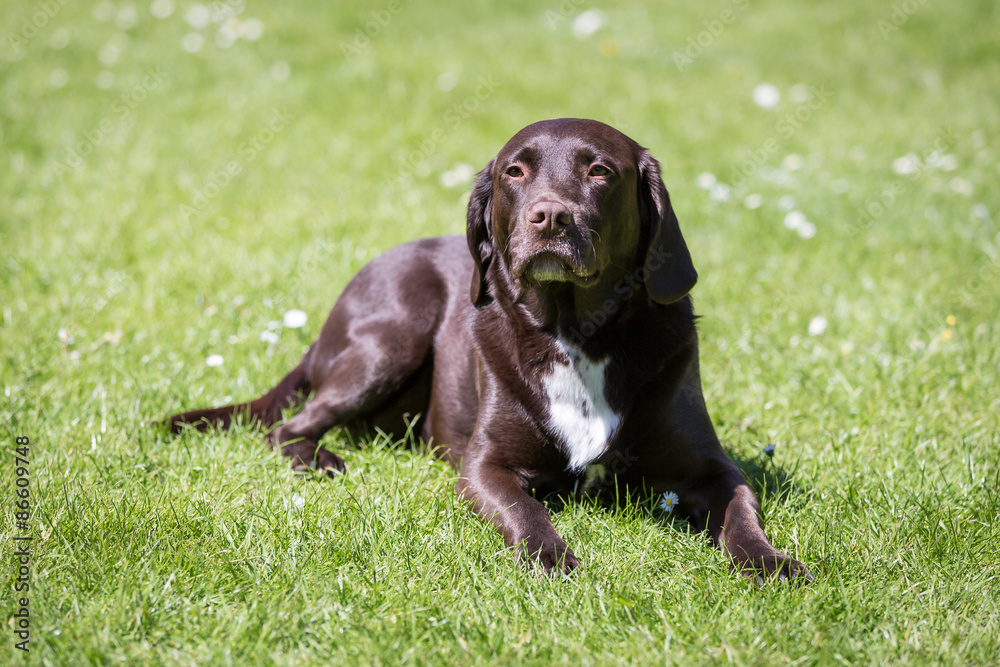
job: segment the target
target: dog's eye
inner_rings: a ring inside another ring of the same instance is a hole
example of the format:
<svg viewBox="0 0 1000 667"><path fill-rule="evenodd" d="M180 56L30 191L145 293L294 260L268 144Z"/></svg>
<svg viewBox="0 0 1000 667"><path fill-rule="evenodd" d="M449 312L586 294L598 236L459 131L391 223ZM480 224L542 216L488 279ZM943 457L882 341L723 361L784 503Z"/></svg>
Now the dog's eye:
<svg viewBox="0 0 1000 667"><path fill-rule="evenodd" d="M517 166L512 166L506 170L506 174L511 177L518 178L524 175L524 174L521 168Z"/></svg>
<svg viewBox="0 0 1000 667"><path fill-rule="evenodd" d="M609 169L603 165L599 164L595 164L590 168L589 175L592 176L605 176L611 173Z"/></svg>

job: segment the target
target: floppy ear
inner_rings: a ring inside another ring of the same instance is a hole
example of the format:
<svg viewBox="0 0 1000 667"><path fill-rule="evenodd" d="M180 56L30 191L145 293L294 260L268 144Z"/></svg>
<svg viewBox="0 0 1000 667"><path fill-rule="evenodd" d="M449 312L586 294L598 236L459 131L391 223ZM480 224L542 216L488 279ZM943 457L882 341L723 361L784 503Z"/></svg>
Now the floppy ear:
<svg viewBox="0 0 1000 667"><path fill-rule="evenodd" d="M644 261L646 290L651 299L661 304L668 304L680 300L693 288L697 280L697 275L660 174L659 163L643 148L638 159L640 210L645 219L648 242Z"/></svg>
<svg viewBox="0 0 1000 667"><path fill-rule="evenodd" d="M491 226L493 197L493 178L492 173L495 158L489 162L483 170L478 173L474 182L467 210L467 238L469 249L474 261L474 270L471 284L470 295L472 303L477 306L486 302L488 298L485 276L493 255L493 247Z"/></svg>

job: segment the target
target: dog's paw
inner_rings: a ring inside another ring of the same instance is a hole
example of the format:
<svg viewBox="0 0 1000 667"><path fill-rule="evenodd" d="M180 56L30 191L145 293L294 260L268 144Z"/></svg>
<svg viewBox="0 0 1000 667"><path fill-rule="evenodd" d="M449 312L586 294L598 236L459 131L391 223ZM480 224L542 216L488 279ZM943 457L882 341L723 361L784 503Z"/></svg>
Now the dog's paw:
<svg viewBox="0 0 1000 667"><path fill-rule="evenodd" d="M562 540L554 541L546 541L530 538L521 541L517 548L519 558L525 563L537 563L543 567L546 573L557 575L568 575L581 565L571 550Z"/></svg>
<svg viewBox="0 0 1000 667"><path fill-rule="evenodd" d="M290 457L293 471L300 473L305 473L316 470L331 477L346 472L346 466L343 460L326 449L308 441L300 441L282 446L281 451L282 455Z"/></svg>
<svg viewBox="0 0 1000 667"><path fill-rule="evenodd" d="M784 554L776 553L767 555L753 556L734 564L745 576L754 577L758 583L763 584L770 581L786 581L798 584L806 584L813 581L814 577L802 563Z"/></svg>

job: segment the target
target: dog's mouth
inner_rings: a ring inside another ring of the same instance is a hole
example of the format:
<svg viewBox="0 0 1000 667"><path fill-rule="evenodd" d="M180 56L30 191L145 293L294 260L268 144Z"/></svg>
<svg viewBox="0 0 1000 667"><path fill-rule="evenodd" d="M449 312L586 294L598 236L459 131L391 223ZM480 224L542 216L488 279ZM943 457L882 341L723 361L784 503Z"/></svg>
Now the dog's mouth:
<svg viewBox="0 0 1000 667"><path fill-rule="evenodd" d="M585 267L559 254L548 251L539 253L528 259L521 268L517 277L531 283L571 282L577 285L585 287L593 285L600 279L600 269L593 267Z"/></svg>

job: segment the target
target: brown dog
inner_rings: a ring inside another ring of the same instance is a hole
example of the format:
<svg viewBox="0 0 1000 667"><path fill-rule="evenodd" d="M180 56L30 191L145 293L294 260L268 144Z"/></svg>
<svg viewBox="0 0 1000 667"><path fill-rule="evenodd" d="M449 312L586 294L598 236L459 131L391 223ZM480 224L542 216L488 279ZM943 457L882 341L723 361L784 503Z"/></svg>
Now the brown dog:
<svg viewBox="0 0 1000 667"><path fill-rule="evenodd" d="M419 241L389 250L358 272L336 303L318 338L297 367L272 390L251 403L185 413L170 418L175 431L183 424L228 426L234 414L243 413L270 426L279 421L283 410L312 392L302 411L267 436L298 469L344 470L344 461L317 443L332 426L372 425L399 433L402 414L421 414L416 431L459 471L458 493L523 556L539 560L546 570L570 571L579 564L530 490L598 493L627 489L677 494L680 509L730 555L735 568L747 574L811 578L804 565L774 550L763 532L756 496L718 442L702 396L691 291L697 277L654 158L641 145L596 120L561 119L536 123L518 132L476 178L468 208L467 239L448 237Z"/></svg>

